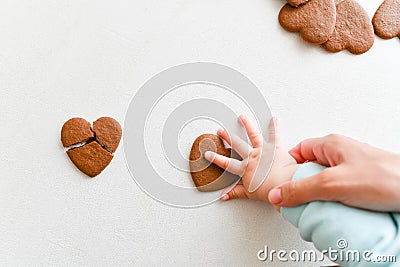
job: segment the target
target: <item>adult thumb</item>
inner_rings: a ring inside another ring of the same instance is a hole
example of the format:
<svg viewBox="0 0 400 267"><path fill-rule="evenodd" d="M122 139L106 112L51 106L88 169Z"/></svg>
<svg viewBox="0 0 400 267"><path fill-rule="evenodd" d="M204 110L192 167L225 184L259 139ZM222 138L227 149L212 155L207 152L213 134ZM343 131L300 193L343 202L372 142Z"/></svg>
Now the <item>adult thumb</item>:
<svg viewBox="0 0 400 267"><path fill-rule="evenodd" d="M323 192L327 187L323 182L327 180L323 178L325 174L324 171L322 172L310 177L298 180L290 181L282 184L272 189L269 193L268 198L271 204L278 206L288 206L286 207L297 206L309 202L316 200L329 200L329 196L328 192Z"/></svg>

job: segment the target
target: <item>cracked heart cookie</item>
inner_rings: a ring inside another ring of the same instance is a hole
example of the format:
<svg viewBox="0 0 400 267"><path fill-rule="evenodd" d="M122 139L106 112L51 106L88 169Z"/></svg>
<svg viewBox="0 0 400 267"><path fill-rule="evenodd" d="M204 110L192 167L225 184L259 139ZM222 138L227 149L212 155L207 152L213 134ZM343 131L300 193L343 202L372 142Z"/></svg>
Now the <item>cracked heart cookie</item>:
<svg viewBox="0 0 400 267"><path fill-rule="evenodd" d="M190 170L193 181L199 191L207 192L220 190L236 182L240 179L238 176L228 173L223 169L205 159L203 154L207 151L211 151L227 157L231 157L231 149L225 147L223 140L219 136L212 134L203 134L196 138L191 149L189 159Z"/></svg>
<svg viewBox="0 0 400 267"><path fill-rule="evenodd" d="M379 7L376 12L374 16L372 21L376 35L384 39L390 39L397 36L400 38L400 0L385 0Z"/></svg>
<svg viewBox="0 0 400 267"><path fill-rule="evenodd" d="M284 5L280 11L279 16L279 22L282 27L288 31L293 32L300 32L301 37L306 41L313 44L322 44L328 40L335 28L336 16L335 0L310 0L302 5L295 7L289 4Z"/></svg>
<svg viewBox="0 0 400 267"><path fill-rule="evenodd" d="M373 28L367 13L361 6L361 5L354 0L344 0L337 3L336 8L336 23L335 28L329 40L322 45L328 52L338 52L345 49L354 54L361 54L367 52L372 46L374 42L374 33Z"/></svg>
<svg viewBox="0 0 400 267"><path fill-rule="evenodd" d="M94 177L101 173L109 164L113 158L113 152L115 152L119 144L122 134L122 130L120 124L115 119L108 117L102 117L95 121L92 128L89 122L82 118L73 118L64 123L61 132L61 141L63 146L67 148L67 154L76 167L81 171L90 177Z"/></svg>

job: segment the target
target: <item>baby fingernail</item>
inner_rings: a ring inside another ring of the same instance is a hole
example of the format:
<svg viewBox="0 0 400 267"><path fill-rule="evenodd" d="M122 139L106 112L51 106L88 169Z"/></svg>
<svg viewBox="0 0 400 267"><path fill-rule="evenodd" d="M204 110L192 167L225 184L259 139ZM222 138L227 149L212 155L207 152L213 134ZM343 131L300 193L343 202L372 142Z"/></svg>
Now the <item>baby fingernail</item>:
<svg viewBox="0 0 400 267"><path fill-rule="evenodd" d="M205 158L210 161L213 159L213 155L211 151L206 151L204 155Z"/></svg>
<svg viewBox="0 0 400 267"><path fill-rule="evenodd" d="M227 194L225 194L221 196L221 200L224 201L228 200L229 199L229 195Z"/></svg>
<svg viewBox="0 0 400 267"><path fill-rule="evenodd" d="M269 201L273 204L278 204L282 202L281 189L272 189L269 194Z"/></svg>

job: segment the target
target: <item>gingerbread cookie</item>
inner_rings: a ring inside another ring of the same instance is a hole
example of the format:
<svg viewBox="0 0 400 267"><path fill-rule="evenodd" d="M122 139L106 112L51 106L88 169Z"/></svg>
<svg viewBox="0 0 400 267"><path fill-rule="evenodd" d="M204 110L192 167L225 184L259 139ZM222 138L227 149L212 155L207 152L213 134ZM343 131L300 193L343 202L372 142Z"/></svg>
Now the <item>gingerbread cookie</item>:
<svg viewBox="0 0 400 267"><path fill-rule="evenodd" d="M113 158L112 152L115 152L121 139L122 131L121 127L117 121L109 117L102 117L95 121L92 130L89 122L81 118L73 118L67 121L63 126L61 132L61 140L64 147L67 147L67 154L76 167L88 176L93 177L98 175L106 168Z"/></svg>
<svg viewBox="0 0 400 267"><path fill-rule="evenodd" d="M68 156L78 169L90 177L94 177L101 173L109 164L113 158L113 154L109 152L105 149L98 143L95 141L93 141L83 146L70 149L67 152Z"/></svg>
<svg viewBox="0 0 400 267"><path fill-rule="evenodd" d="M298 7L294 7L289 4L284 5L280 11L279 16L279 24L285 29L291 32L300 32L301 37L306 41L313 44L321 44L327 41L331 35L335 27L336 15L335 0L311 0Z"/></svg>
<svg viewBox="0 0 400 267"><path fill-rule="evenodd" d="M94 134L92 130L91 131L91 126L89 122L88 123L85 119L79 118L72 118L65 122L64 124L61 131L61 140L64 147L68 147L88 140L89 139L94 137Z"/></svg>
<svg viewBox="0 0 400 267"><path fill-rule="evenodd" d="M96 120L93 124L93 129L96 134L96 138L105 146L111 150L113 152L115 152L119 144L122 134L122 129L120 125L117 121L112 118L108 117L103 117Z"/></svg>
<svg viewBox="0 0 400 267"><path fill-rule="evenodd" d="M296 7L297 7L308 2L310 0L287 0L287 1L291 6Z"/></svg>
<svg viewBox="0 0 400 267"><path fill-rule="evenodd" d="M207 151L212 151L227 157L231 157L231 149L225 148L223 141L217 135L211 134L203 134L195 140L192 146L189 158L190 162L190 169L192 178L198 190L206 192L209 191L216 191L224 188L239 180L238 176L228 173L223 169L205 159L203 154Z"/></svg>
<svg viewBox="0 0 400 267"><path fill-rule="evenodd" d="M336 6L336 23L334 31L327 42L322 45L327 51L336 52L346 49L353 54L361 54L367 52L372 46L374 42L374 35L373 28L367 13L355 0L342 0Z"/></svg>
<svg viewBox="0 0 400 267"><path fill-rule="evenodd" d="M390 39L396 36L400 37L400 0L385 0L379 7L374 16L372 21L376 35L377 35L381 38L386 39Z"/></svg>

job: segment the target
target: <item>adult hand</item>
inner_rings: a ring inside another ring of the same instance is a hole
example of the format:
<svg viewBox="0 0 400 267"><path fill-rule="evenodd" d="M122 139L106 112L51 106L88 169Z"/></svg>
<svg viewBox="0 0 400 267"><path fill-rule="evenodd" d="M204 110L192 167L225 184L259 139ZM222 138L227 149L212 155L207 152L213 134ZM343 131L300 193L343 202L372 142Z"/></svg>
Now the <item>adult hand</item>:
<svg viewBox="0 0 400 267"><path fill-rule="evenodd" d="M341 135L329 135L325 137L309 139L302 142L289 152L299 163L311 161L330 167L316 175L303 179L284 183L271 190L269 194L269 201L276 206L295 206L315 200L337 201L350 206L379 211L400 211L400 156L371 146Z"/></svg>

